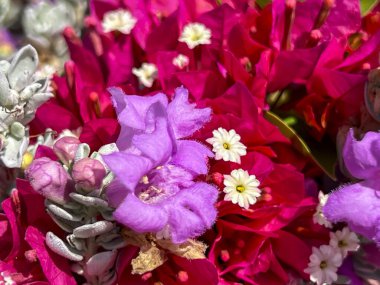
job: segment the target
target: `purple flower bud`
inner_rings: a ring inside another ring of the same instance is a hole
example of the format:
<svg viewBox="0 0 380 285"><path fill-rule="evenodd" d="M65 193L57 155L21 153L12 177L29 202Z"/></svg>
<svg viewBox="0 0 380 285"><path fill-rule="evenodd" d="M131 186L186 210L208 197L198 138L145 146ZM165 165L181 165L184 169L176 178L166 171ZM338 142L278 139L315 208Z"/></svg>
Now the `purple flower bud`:
<svg viewBox="0 0 380 285"><path fill-rule="evenodd" d="M56 141L53 147L53 149L55 153L63 163L67 165L70 161L74 159L77 150L79 145L81 142L75 137L65 136L67 137L63 137Z"/></svg>
<svg viewBox="0 0 380 285"><path fill-rule="evenodd" d="M68 201L68 195L70 191L70 187L66 187L69 178L67 173L60 163L51 159L46 157L42 157L33 161L25 173L26 177L29 181L34 190L41 194L46 198L56 203L63 204Z"/></svg>
<svg viewBox="0 0 380 285"><path fill-rule="evenodd" d="M95 190L101 186L102 181L106 174L106 171L102 163L95 159L89 158L84 158L74 163L72 171L72 175L74 182L84 190L89 191Z"/></svg>

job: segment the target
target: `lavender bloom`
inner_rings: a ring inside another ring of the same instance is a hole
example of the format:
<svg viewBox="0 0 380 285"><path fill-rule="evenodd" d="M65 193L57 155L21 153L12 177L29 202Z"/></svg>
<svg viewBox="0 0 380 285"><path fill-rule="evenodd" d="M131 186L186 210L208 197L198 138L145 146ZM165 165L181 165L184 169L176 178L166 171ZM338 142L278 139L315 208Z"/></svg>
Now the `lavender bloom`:
<svg viewBox="0 0 380 285"><path fill-rule="evenodd" d="M207 173L207 157L212 157L212 152L200 143L194 141L178 139L190 135L210 119L210 109L195 109L193 105L188 103L187 90L183 88L176 89L175 96L172 102L168 103L166 96L161 93L151 97L127 96L118 89L112 87L111 92L120 123L122 127L117 143L118 147L121 151L102 156L105 162L116 176L115 182L109 188L107 193L110 203L117 207L114 213L115 219L139 233L169 231L173 242L180 243L189 238L195 237L201 234L214 223L216 212L214 205L217 197L217 191L214 187L202 182L194 182L194 178L198 175Z"/></svg>
<svg viewBox="0 0 380 285"><path fill-rule="evenodd" d="M69 188L67 186L68 178L68 174L59 162L51 160L52 159L45 157L41 157L43 158L35 159L26 171L26 176L34 190L41 194L46 198L59 204L63 204L68 201Z"/></svg>
<svg viewBox="0 0 380 285"><path fill-rule="evenodd" d="M345 221L351 229L380 244L380 186L379 182L380 176L380 133L376 132L368 132L360 142L355 139L353 129L350 129L347 136L342 155L346 168L353 177L363 180L360 182L344 186L332 193L331 193L323 210L324 214L329 221L336 222Z"/></svg>

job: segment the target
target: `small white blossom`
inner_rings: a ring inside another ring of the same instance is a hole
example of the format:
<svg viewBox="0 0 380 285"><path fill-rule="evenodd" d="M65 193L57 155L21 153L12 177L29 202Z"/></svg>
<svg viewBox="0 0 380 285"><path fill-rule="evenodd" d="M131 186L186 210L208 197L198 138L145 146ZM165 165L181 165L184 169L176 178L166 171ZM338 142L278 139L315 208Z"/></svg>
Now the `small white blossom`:
<svg viewBox="0 0 380 285"><path fill-rule="evenodd" d="M186 56L182 54L180 54L174 58L172 62L174 66L178 67L178 68L182 69L187 66L189 65L189 58Z"/></svg>
<svg viewBox="0 0 380 285"><path fill-rule="evenodd" d="M204 25L200 23L190 23L185 26L179 39L180 42L182 42L186 43L189 48L192 49L199 45L204 44L209 44L211 43L210 38L211 40L211 30L209 29Z"/></svg>
<svg viewBox="0 0 380 285"><path fill-rule="evenodd" d="M0 285L15 285L17 284L12 278L10 274L11 273L5 272L1 272L0 275Z"/></svg>
<svg viewBox="0 0 380 285"><path fill-rule="evenodd" d="M261 196L261 191L258 187L261 183L256 179L255 175L251 175L246 171L242 169L238 169L232 171L230 175L224 175L224 183L225 187L223 191L226 194L224 198L225 201L230 201L234 204L237 204L241 207L248 209L250 205L257 203L257 198Z"/></svg>
<svg viewBox="0 0 380 285"><path fill-rule="evenodd" d="M310 275L310 280L318 285L326 284L330 284L336 281L338 277L337 272L338 268L342 265L343 258L338 249L328 245L322 245L319 249L315 247L312 248L312 252L308 266L304 271Z"/></svg>
<svg viewBox="0 0 380 285"><path fill-rule="evenodd" d="M106 33L114 31L118 31L124 34L130 34L132 29L133 29L137 21L132 15L129 11L122 9L112 11L108 12L104 15L102 23L103 31Z"/></svg>
<svg viewBox="0 0 380 285"><path fill-rule="evenodd" d="M316 224L322 225L328 228L332 228L332 224L327 220L322 211L322 209L326 203L328 198L328 194L322 194L324 193L320 191L318 196L319 200L319 203L313 216L313 222Z"/></svg>
<svg viewBox="0 0 380 285"><path fill-rule="evenodd" d="M224 161L228 161L235 162L240 164L241 162L240 157L246 155L246 146L240 142L241 137L238 135L234 129L228 131L222 128L217 128L219 129L213 131L213 137L206 140L206 142L210 143L213 147L213 152L215 152L215 159L218 160L223 159Z"/></svg>
<svg viewBox="0 0 380 285"><path fill-rule="evenodd" d="M148 63L143 63L141 67L139 68L133 68L132 71L133 74L138 77L140 83L146 87L152 87L154 81L157 75L157 68L154 64Z"/></svg>
<svg viewBox="0 0 380 285"><path fill-rule="evenodd" d="M335 232L330 232L330 243L329 243L331 246L339 249L343 257L347 256L348 251L357 251L359 247L359 242L360 242L357 235L349 230L347 226L340 231L339 230L334 233Z"/></svg>

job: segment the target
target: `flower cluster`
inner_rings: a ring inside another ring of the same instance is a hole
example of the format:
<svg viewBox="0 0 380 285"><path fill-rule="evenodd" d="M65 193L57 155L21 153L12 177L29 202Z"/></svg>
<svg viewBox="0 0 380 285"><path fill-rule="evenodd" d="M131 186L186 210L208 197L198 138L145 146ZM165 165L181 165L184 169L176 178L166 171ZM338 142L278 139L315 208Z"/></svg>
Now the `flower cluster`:
<svg viewBox="0 0 380 285"><path fill-rule="evenodd" d="M0 236L0 284L35 284L236 285L331 284L336 283L363 284L379 282L380 200L378 196L380 108L379 101L380 6L375 0L370 6L359 0L252 1L244 0L172 0L168 1L104 0L73 1L69 0L0 0L0 65L0 187L1 191Z"/></svg>

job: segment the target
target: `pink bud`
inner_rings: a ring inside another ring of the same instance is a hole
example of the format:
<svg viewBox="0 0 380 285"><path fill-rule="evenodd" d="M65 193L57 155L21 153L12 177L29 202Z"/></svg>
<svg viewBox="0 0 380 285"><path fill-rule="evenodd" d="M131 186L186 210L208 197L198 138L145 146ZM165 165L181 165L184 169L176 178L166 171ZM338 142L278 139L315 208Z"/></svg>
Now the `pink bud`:
<svg viewBox="0 0 380 285"><path fill-rule="evenodd" d="M70 191L69 187L67 187L68 175L65 170L59 162L51 160L52 159L46 157L42 157L37 159L33 161L29 167L25 172L26 176L34 190L36 191L48 199L60 204L64 204L68 199L68 195Z"/></svg>
<svg viewBox="0 0 380 285"><path fill-rule="evenodd" d="M72 170L72 175L74 182L84 190L91 191L97 189L101 186L103 178L105 177L106 173L105 169L102 163L95 159L89 158L83 158L75 163Z"/></svg>
<svg viewBox="0 0 380 285"><path fill-rule="evenodd" d="M53 149L55 153L64 164L69 165L70 161L74 159L76 151L77 151L78 147L81 142L76 137L66 136L67 137L63 137L56 141L56 142L53 147Z"/></svg>

